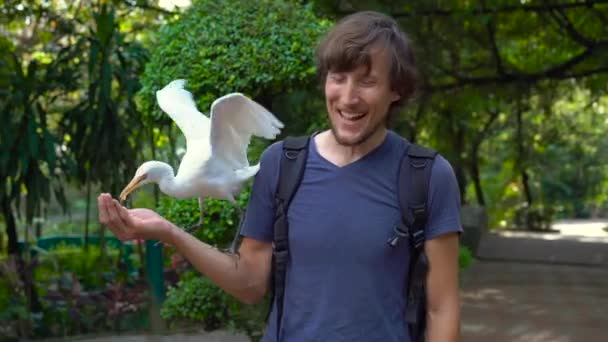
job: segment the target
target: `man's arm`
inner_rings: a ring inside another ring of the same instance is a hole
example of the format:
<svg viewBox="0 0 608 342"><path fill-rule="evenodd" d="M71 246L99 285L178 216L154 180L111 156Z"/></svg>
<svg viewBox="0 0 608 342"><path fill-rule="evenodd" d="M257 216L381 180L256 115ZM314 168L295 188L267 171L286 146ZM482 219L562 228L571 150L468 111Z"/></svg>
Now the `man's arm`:
<svg viewBox="0 0 608 342"><path fill-rule="evenodd" d="M459 341L460 329L460 310L459 287L459 267L458 263L459 247L459 235L456 233L447 233L426 241L424 249L429 263L429 272L427 278L427 341L432 342L446 342Z"/></svg>
<svg viewBox="0 0 608 342"><path fill-rule="evenodd" d="M209 278L218 286L244 303L249 304L255 304L263 298L268 289L271 267L272 247L271 243L260 241L245 237L242 242L237 255L222 252L180 229L173 226L170 242L177 250L183 256L200 272Z"/></svg>
<svg viewBox="0 0 608 342"><path fill-rule="evenodd" d="M255 303L262 299L267 291L271 266L272 246L270 242L264 242L248 238L244 238L239 251L239 255L232 255L218 250L177 227L172 223L150 210L146 209L134 209L128 210L122 206L108 194L103 194L98 197L100 222L107 227L122 241L137 239L156 239L174 246L180 254L186 258L197 270L209 278L218 286L241 301L247 303Z"/></svg>

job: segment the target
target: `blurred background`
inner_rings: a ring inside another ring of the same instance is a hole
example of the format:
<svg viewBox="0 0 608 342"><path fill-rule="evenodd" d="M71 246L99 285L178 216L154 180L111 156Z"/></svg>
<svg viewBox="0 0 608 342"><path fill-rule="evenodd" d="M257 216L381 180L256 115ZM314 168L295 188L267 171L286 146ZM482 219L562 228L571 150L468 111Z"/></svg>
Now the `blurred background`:
<svg viewBox="0 0 608 342"><path fill-rule="evenodd" d="M606 317L596 303L608 303L608 243L608 1L361 0L357 1L235 0L2 0L0 10L0 340L55 338L59 339L193 331L226 331L257 341L264 326L267 303L244 307L197 273L170 248L139 241L122 244L97 223L96 198L101 191L118 195L143 160L158 159L177 167L186 146L180 131L156 104L154 93L176 77L186 79L201 111L207 112L212 100L229 92L242 92L268 107L287 125L282 135L308 134L326 127L325 103L316 78L313 57L316 42L336 20L354 11L372 9L392 15L410 36L425 84L419 95L391 124L391 128L410 140L435 148L449 160L457 175L461 191L465 229L460 260L463 276L465 340L543 341L606 340ZM208 200L204 228L196 232L198 238L225 249L234 237L249 195L246 188L237 204ZM149 185L135 194L128 206L152 208L182 227L198 221L197 200L173 200ZM531 275L552 277L539 280L544 286L558 286L558 297L584 292L578 308L589 316L586 321L556 320L554 313L568 310L563 301L522 309L519 301L534 305L519 292L541 296L552 291L529 292ZM490 321L487 314L510 308L514 323ZM253 140L249 156L255 162L269 141ZM575 283L559 283L569 277L581 280Z"/></svg>

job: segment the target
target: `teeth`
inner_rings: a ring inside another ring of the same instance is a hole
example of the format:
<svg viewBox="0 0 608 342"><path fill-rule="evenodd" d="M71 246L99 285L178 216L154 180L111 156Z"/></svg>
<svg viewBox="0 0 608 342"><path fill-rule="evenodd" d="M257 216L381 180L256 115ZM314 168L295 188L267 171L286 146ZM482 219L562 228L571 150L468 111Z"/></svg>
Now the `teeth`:
<svg viewBox="0 0 608 342"><path fill-rule="evenodd" d="M366 114L364 113L353 113L340 111L341 116L349 120L356 120L361 118Z"/></svg>

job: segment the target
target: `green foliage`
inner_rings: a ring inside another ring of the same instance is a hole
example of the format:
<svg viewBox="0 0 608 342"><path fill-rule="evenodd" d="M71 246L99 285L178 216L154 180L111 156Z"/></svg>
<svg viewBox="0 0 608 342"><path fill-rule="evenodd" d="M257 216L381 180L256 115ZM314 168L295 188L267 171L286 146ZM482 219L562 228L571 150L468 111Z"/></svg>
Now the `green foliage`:
<svg viewBox="0 0 608 342"><path fill-rule="evenodd" d="M27 304L27 299L22 282L17 271L16 260L13 256L4 260L0 260L0 322L4 322L0 326L0 338L6 337L18 336L27 332L30 324L30 313Z"/></svg>
<svg viewBox="0 0 608 342"><path fill-rule="evenodd" d="M188 272L182 275L182 279L175 286L169 287L166 299L161 310L162 317L170 322L171 327L195 325L208 330L221 329L229 329L246 333L253 339L260 338L265 324L264 315L267 307L265 302L258 305L246 305L241 303L213 283L207 278L201 276L195 272Z"/></svg>
<svg viewBox="0 0 608 342"><path fill-rule="evenodd" d="M65 72L60 60L56 60L51 63L41 63L35 59L29 60L17 53L13 44L2 37L0 41L0 77L3 89L0 93L0 119L3 123L0 128L0 143L3 147L0 151L0 178L2 182L0 200L4 208L13 204L20 208L21 199L25 199L25 220L30 222L39 211L42 204L50 201L53 193L58 201L66 207L62 189L62 177L54 177L53 171L57 168L67 168L67 160L57 153L56 148L60 140L56 132L52 132L47 116L48 107L53 105L54 97L46 97L47 93L60 91L59 79L69 81L74 76L69 72ZM61 50L60 56L69 55L71 51Z"/></svg>
<svg viewBox="0 0 608 342"><path fill-rule="evenodd" d="M0 261L0 320L5 322L0 330L0 337L55 337L96 332L118 331L142 327L146 319L147 283L141 280L135 269L140 265L139 257L134 253L128 256L117 248L107 248L105 257L98 246L90 245L87 250L80 246L60 244L47 251L40 248L34 250L31 267L34 267L34 278L42 305L42 311L37 313L29 312L21 280L10 259Z"/></svg>
<svg viewBox="0 0 608 342"><path fill-rule="evenodd" d="M461 271L467 269L472 263L474 259L471 251L468 247L464 246L460 246L459 251L459 267Z"/></svg>
<svg viewBox="0 0 608 342"><path fill-rule="evenodd" d="M78 246L63 244L59 244L43 254L39 249L40 257L40 264L35 270L34 274L36 281L46 281L62 277L65 273L69 273L73 275L85 289L91 289L103 287L110 279L123 280L129 277L127 273L129 269L134 270L140 267L141 261L135 252L126 258L123 250L107 247L103 256L100 247L95 245L89 245L86 251L82 246Z"/></svg>
<svg viewBox="0 0 608 342"><path fill-rule="evenodd" d="M193 94L201 111L206 111L214 99L227 93L237 91L257 99L265 105L270 105L266 100L276 95L305 87L316 80L313 58L313 49L318 39L330 23L315 16L310 5L299 5L292 1L202 0L195 0L185 13L161 28L153 47L151 59L142 78L142 103L149 113L153 113L157 118L168 124L169 120L156 106L155 92L174 79L181 78L188 80L187 87Z"/></svg>
<svg viewBox="0 0 608 342"><path fill-rule="evenodd" d="M175 287L169 287L167 291L167 297L161 310L161 314L164 319L175 321L175 320L194 322L203 324L203 328L207 330L214 330L220 327L229 319L230 311L236 307L237 303L234 299L206 278L193 275L184 278L177 283Z"/></svg>
<svg viewBox="0 0 608 342"><path fill-rule="evenodd" d="M135 94L140 89L139 76L143 71L148 52L137 42L129 41L124 33L120 32L116 8L110 5L103 4L90 8L90 15L94 18L85 35L80 36L76 45L80 47L84 58L80 61L78 70L82 81L81 85L86 91L80 100L64 113L61 123L62 133L67 137L66 142L68 153L78 162L74 172L77 180L83 185L89 182L101 184L104 191L115 193L128 181L131 171L135 169L136 143L140 138L141 130L136 129L142 125L135 103Z"/></svg>
<svg viewBox="0 0 608 342"><path fill-rule="evenodd" d="M222 200L206 199L204 207L204 212L203 227L197 230L195 234L198 238L212 245L222 248L227 247L232 240L240 223L249 197L250 187L245 187L242 192L238 195L236 204ZM157 211L159 214L180 227L185 228L192 226L198 223L199 219L199 207L198 200L194 199L188 200L179 200L171 198L167 196L162 196Z"/></svg>

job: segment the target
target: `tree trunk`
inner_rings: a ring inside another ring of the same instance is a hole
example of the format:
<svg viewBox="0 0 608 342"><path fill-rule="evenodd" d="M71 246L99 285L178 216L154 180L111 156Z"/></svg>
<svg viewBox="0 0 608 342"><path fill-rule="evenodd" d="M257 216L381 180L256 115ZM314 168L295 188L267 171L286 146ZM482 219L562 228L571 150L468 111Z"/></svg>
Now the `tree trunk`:
<svg viewBox="0 0 608 342"><path fill-rule="evenodd" d="M473 182L476 195L477 201L480 206L485 206L485 198L481 184L480 174L479 167L479 159L478 155L479 145L474 145L471 152L470 171L471 177Z"/></svg>
<svg viewBox="0 0 608 342"><path fill-rule="evenodd" d="M10 204L7 200L2 200L2 213L5 219L7 234L9 239L8 244L8 252L9 256L13 256L15 258L17 265L17 270L24 287L24 291L28 302L28 307L30 312L41 312L42 309L33 280L32 268L26 266L26 264L19 250L17 230L15 219Z"/></svg>
<svg viewBox="0 0 608 342"><path fill-rule="evenodd" d="M10 205L7 200L2 200L2 212L5 219L6 228L6 232L8 239L8 255L18 255L19 253L18 239L15 220Z"/></svg>
<svg viewBox="0 0 608 342"><path fill-rule="evenodd" d="M461 204L467 204L466 195L466 191L467 181L464 163L461 152L465 150L465 131L461 125L457 125L455 132L454 151L456 158L456 167L455 171L458 182L460 192Z"/></svg>
<svg viewBox="0 0 608 342"><path fill-rule="evenodd" d="M476 135L471 144L470 160L469 165L469 169L474 185L477 201L480 206L486 206L485 197L481 183L479 160L479 153L480 147L484 140L489 134L490 128L499 116L499 110L488 110L489 116L488 120L484 124L480 131Z"/></svg>
<svg viewBox="0 0 608 342"><path fill-rule="evenodd" d="M521 172L522 183L523 185L525 197L529 207L533 202L533 199L531 191L529 184L529 177L525 169L522 169Z"/></svg>
<svg viewBox="0 0 608 342"><path fill-rule="evenodd" d="M409 124L410 136L410 142L415 143L416 143L417 135L418 133L417 128L422 118L427 107L427 97L423 96L417 108L415 117L414 122Z"/></svg>
<svg viewBox="0 0 608 342"><path fill-rule="evenodd" d="M462 151L464 151L465 145L465 128L455 119L451 109L448 109L443 112L447 127L446 132L443 133L450 142L444 147L449 151L447 157L450 161L458 183L461 202L463 205L467 203L466 196L466 191L467 181L465 167L465 162L462 157Z"/></svg>
<svg viewBox="0 0 608 342"><path fill-rule="evenodd" d="M85 219L84 246L84 250L88 252L89 242L89 225L90 217L91 187L90 176L89 178L90 172L90 168L88 172L87 170L86 189L86 206Z"/></svg>
<svg viewBox="0 0 608 342"><path fill-rule="evenodd" d="M526 161L524 139L523 128L523 124L521 104L518 103L516 116L517 122L517 146L518 156L517 154L519 172L521 176L522 185L524 189L525 196L528 206L532 205L533 200L531 190L529 184L529 179L528 175L526 171Z"/></svg>
<svg viewBox="0 0 608 342"><path fill-rule="evenodd" d="M39 205L37 209L37 219L35 225L35 234L36 240L39 240L41 238L42 230L42 205Z"/></svg>

